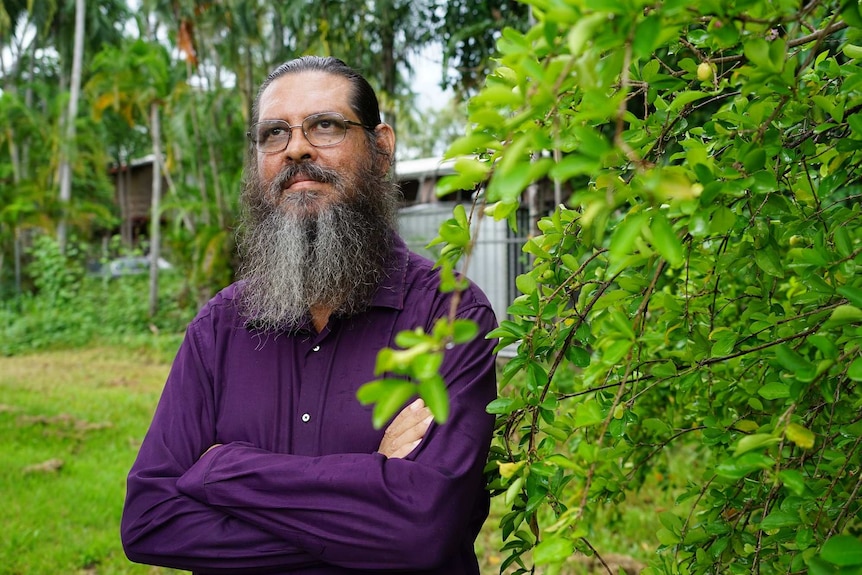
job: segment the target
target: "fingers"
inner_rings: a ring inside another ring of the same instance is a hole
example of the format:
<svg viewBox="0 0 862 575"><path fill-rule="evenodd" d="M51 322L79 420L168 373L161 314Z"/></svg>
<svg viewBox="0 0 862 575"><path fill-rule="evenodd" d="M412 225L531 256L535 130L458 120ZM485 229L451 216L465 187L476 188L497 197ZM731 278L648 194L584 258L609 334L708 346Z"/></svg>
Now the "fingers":
<svg viewBox="0 0 862 575"><path fill-rule="evenodd" d="M420 397L411 403L397 415L386 429L378 451L390 458L403 458L413 450L421 442L433 420L433 416Z"/></svg>
<svg viewBox="0 0 862 575"><path fill-rule="evenodd" d="M420 398L414 401L401 411L393 420L384 432L396 437L408 432L420 422L429 416L430 412L425 405L423 400Z"/></svg>

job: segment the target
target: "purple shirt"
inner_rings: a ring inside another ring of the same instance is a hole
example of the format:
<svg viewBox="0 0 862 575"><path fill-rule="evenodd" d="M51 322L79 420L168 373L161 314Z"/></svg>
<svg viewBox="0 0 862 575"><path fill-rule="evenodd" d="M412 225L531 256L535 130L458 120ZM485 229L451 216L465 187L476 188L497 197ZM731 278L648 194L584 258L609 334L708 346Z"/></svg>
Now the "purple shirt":
<svg viewBox="0 0 862 575"><path fill-rule="evenodd" d="M488 300L476 286L464 291L456 316L477 321L482 335L447 351L441 371L449 390L451 412L445 425L433 424L419 446L405 459L389 459L376 452L384 431L372 429L371 407L359 404L355 391L373 378L377 350L394 344L396 333L421 326L429 332L436 319L448 315L451 295L438 292L439 277L429 261L408 251L401 239L396 237L391 264L369 310L350 318L333 318L320 334L309 326L287 333L263 335L246 329L236 307L236 283L216 295L191 322L171 370L153 420L129 475L121 529L124 547L130 560L205 573L294 573L324 575L374 573L387 570L446 575L479 573L472 545L489 509L483 474L494 421L484 408L496 395L493 343L482 336L496 325ZM202 456L211 445L224 444Z"/></svg>

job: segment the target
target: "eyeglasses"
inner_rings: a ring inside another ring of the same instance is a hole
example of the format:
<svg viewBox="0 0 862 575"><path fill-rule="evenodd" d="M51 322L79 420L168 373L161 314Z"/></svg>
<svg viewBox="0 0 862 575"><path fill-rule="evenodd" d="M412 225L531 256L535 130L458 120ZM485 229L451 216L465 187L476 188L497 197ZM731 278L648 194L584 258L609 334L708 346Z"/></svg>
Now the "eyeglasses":
<svg viewBox="0 0 862 575"><path fill-rule="evenodd" d="M277 153L286 149L291 139L294 128L301 128L304 135L310 144L316 147L331 147L339 144L346 138L346 133L350 126L357 126L369 129L369 127L357 122L348 120L341 114L334 112L324 112L308 116L298 125L291 125L287 122L282 120L267 120L255 123L247 134L249 138L256 146L260 152L267 154Z"/></svg>

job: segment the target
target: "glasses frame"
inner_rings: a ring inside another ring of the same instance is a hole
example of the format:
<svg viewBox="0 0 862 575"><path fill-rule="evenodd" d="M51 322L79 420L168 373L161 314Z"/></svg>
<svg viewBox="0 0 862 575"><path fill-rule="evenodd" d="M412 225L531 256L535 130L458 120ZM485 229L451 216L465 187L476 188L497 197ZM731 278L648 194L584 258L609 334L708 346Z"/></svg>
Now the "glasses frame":
<svg viewBox="0 0 862 575"><path fill-rule="evenodd" d="M267 154L273 154L280 153L287 149L291 141L294 129L300 128L306 140L311 145L316 148L327 148L336 146L342 143L346 138L347 131L352 126L356 126L369 130L374 129L361 123L349 120L342 114L337 112L319 112L305 117L300 124L294 125L290 125L288 121L277 119L259 121L252 125L250 130L246 134L252 144L260 153ZM341 139L336 142L325 144L315 144L309 137L306 127L306 122L322 116L327 116L334 117L345 123L345 130ZM254 135L258 132L257 128L262 125L277 125L282 127L287 131L288 136L283 147L277 150L264 151L260 147L259 142Z"/></svg>

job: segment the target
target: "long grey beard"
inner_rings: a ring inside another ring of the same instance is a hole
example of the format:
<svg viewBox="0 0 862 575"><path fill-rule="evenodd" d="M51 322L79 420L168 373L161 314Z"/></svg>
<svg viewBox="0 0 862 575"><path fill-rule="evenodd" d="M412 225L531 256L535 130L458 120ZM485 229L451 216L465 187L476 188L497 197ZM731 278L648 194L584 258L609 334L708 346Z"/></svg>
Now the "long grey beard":
<svg viewBox="0 0 862 575"><path fill-rule="evenodd" d="M313 194L300 194L282 199L277 207L256 211L264 217L259 222L247 217L244 235L240 237L240 247L245 260L241 277L245 280L240 299L243 313L251 325L263 331L286 329L299 325L313 307L319 306L331 310L333 316L349 316L362 311L368 307L383 276L387 257L390 253L397 193L389 182L370 172L360 179L359 188L347 197L340 189L340 199L315 211L308 207L315 202Z"/></svg>

